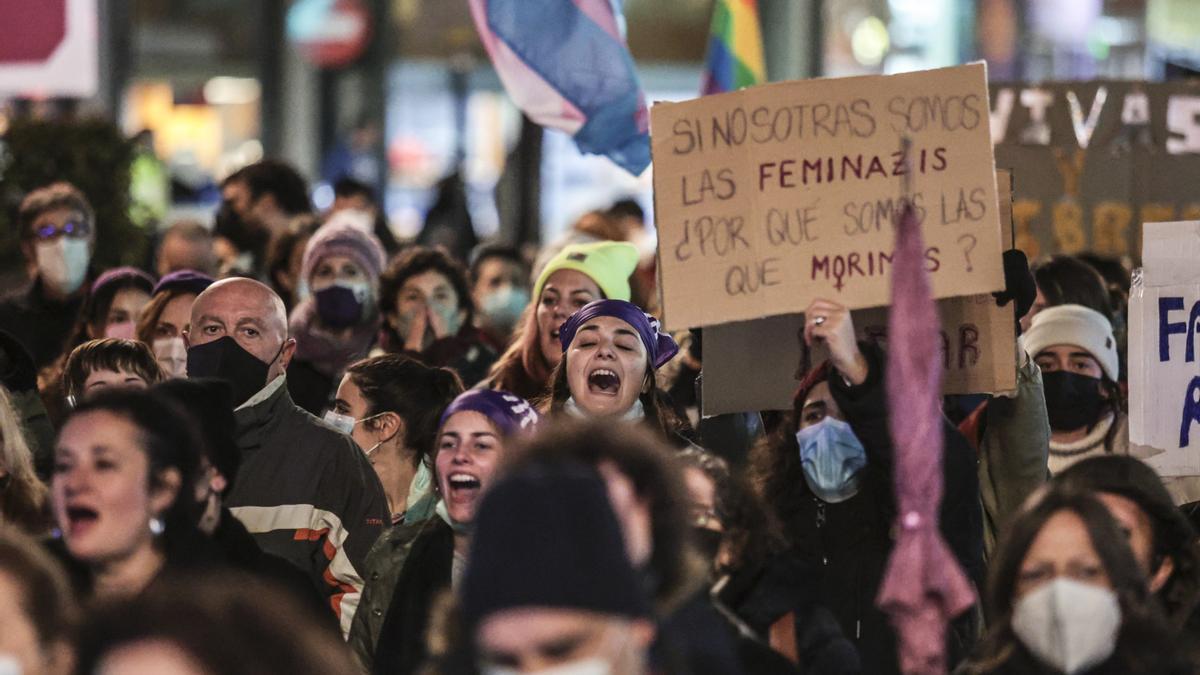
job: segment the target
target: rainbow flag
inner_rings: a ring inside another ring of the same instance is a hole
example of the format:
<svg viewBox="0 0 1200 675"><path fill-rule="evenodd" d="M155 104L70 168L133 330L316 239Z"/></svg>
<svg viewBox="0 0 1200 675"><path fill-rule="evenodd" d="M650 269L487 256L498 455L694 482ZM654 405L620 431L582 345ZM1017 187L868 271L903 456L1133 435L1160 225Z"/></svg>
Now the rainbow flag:
<svg viewBox="0 0 1200 675"><path fill-rule="evenodd" d="M702 91L704 95L729 91L766 82L766 74L762 39L758 13L757 0L716 0L709 37L706 69Z"/></svg>

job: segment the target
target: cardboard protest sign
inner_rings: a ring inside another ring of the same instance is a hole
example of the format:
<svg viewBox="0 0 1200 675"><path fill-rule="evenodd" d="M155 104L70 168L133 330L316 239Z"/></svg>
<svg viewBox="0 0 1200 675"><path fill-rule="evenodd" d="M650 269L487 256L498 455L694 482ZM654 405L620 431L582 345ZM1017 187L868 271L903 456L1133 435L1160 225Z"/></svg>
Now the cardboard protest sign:
<svg viewBox="0 0 1200 675"><path fill-rule="evenodd" d="M734 412L790 409L792 397L805 368L818 363L828 356L817 349L805 356L802 345L803 315L793 314L708 327L704 329L705 352L702 383L702 413L706 416ZM1015 390L1017 357L1014 306L998 307L990 293L938 300L938 309L942 324L942 346L944 358L943 392L947 394L997 393ZM887 307L853 311L852 316L859 339L876 341L886 348ZM1003 239L1010 248L1013 235L1011 216L1011 173L997 170L1000 220L1003 226Z"/></svg>
<svg viewBox="0 0 1200 675"><path fill-rule="evenodd" d="M1200 219L1200 199L1195 178L1200 172L1200 82L1150 82L1093 81L1062 83L997 83L990 85L992 135L997 166L1012 169L1016 177L1014 211L1017 245L1033 259L1057 253L1073 254L1088 251L1104 255L1139 257L1142 222Z"/></svg>
<svg viewBox="0 0 1200 675"><path fill-rule="evenodd" d="M916 73L779 83L677 103L658 103L650 111L661 300L665 326L675 330L802 311L815 297L828 297L856 309L888 303L894 222L908 197L900 197L902 182L911 180L911 200L923 227L934 294L938 298L998 291L1003 285L1000 233L983 63ZM908 151L902 150L902 137L912 140Z"/></svg>
<svg viewBox="0 0 1200 675"><path fill-rule="evenodd" d="M1196 349L1200 336L1200 235L1200 221L1144 224L1143 267L1135 273L1129 303L1129 427L1131 443L1142 456L1156 450L1163 453L1145 460L1163 476L1200 476L1200 366Z"/></svg>

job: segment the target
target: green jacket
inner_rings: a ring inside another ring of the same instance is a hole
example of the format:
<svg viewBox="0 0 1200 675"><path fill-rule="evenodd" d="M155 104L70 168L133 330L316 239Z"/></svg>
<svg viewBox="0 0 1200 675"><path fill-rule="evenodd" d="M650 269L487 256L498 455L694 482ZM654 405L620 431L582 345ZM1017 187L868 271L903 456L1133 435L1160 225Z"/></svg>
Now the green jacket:
<svg viewBox="0 0 1200 675"><path fill-rule="evenodd" d="M978 473L981 499L984 510L984 545L985 559L989 559L999 533L1026 499L1031 494L1047 481L1049 474L1047 466L1050 434L1040 370L1033 360L1026 357L1026 363L1018 368L1016 397L994 396L986 404L979 446Z"/></svg>
<svg viewBox="0 0 1200 675"><path fill-rule="evenodd" d="M367 556L364 575L365 583L347 640L364 673L371 673L377 641L400 575L413 543L424 530L437 522L436 517L413 522L407 520L388 529L377 539Z"/></svg>

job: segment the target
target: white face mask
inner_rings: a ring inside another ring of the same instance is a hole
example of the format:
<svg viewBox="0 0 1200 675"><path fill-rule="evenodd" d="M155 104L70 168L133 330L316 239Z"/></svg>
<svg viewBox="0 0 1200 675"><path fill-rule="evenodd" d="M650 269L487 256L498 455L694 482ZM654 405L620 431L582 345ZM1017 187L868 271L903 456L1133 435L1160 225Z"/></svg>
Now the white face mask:
<svg viewBox="0 0 1200 675"><path fill-rule="evenodd" d="M170 337L168 338L158 338L154 340L152 346L156 359L168 378L186 378L187 352L185 344L181 337Z"/></svg>
<svg viewBox="0 0 1200 675"><path fill-rule="evenodd" d="M525 671L533 675L611 675L613 671L610 664L602 658L594 657L535 671ZM519 675L522 671L506 667L485 666L480 670L485 675Z"/></svg>
<svg viewBox="0 0 1200 675"><path fill-rule="evenodd" d="M54 241L36 242L35 247L35 255L40 277L44 284L64 295L74 293L81 285L86 275L90 259L89 242L85 239L63 236Z"/></svg>
<svg viewBox="0 0 1200 675"><path fill-rule="evenodd" d="M323 420L340 431L347 435L352 435L355 425L383 416L387 412L374 415L358 420L349 415L344 415L330 409L323 415ZM370 458L374 453L389 438L376 443L371 447L363 450L365 455Z"/></svg>
<svg viewBox="0 0 1200 675"><path fill-rule="evenodd" d="M337 429L347 435L351 435L357 420L351 416L340 414L333 410L328 410L323 417L324 421Z"/></svg>
<svg viewBox="0 0 1200 675"><path fill-rule="evenodd" d="M1012 628L1017 637L1038 659L1064 673L1072 675L1102 663L1113 653L1117 636L1121 623L1121 612L1117 597L1112 590L1062 577L1058 577L1028 593L1016 603L1012 619Z"/></svg>

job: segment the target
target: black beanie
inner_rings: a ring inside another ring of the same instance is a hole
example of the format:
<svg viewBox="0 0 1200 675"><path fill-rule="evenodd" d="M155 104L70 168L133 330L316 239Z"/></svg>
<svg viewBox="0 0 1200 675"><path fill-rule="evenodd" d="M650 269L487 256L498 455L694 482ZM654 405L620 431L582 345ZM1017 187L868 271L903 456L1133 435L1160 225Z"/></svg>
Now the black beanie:
<svg viewBox="0 0 1200 675"><path fill-rule="evenodd" d="M575 462L550 464L536 463L525 466L500 480L486 493L475 518L469 557L462 585L463 619L470 632L489 615L507 609L525 607L574 609L633 618L650 617L650 602L628 558L619 526L610 504L604 483L593 468Z"/></svg>
<svg viewBox="0 0 1200 675"><path fill-rule="evenodd" d="M197 378L193 379L171 379L156 385L153 390L165 396L180 409L192 417L201 433L205 455L209 462L227 480L226 495L231 489L236 477L240 463L240 451L236 445L235 432L236 422L233 412L232 390L227 382L213 378Z"/></svg>
<svg viewBox="0 0 1200 675"><path fill-rule="evenodd" d="M1127 498L1136 503L1153 522L1153 528L1167 540L1155 543L1159 549L1176 550L1189 546L1196 540L1196 534L1186 516L1178 509L1158 474L1150 466L1135 458L1125 455L1103 455L1085 459L1073 464L1053 477L1052 484L1069 489L1086 490L1116 494Z"/></svg>

